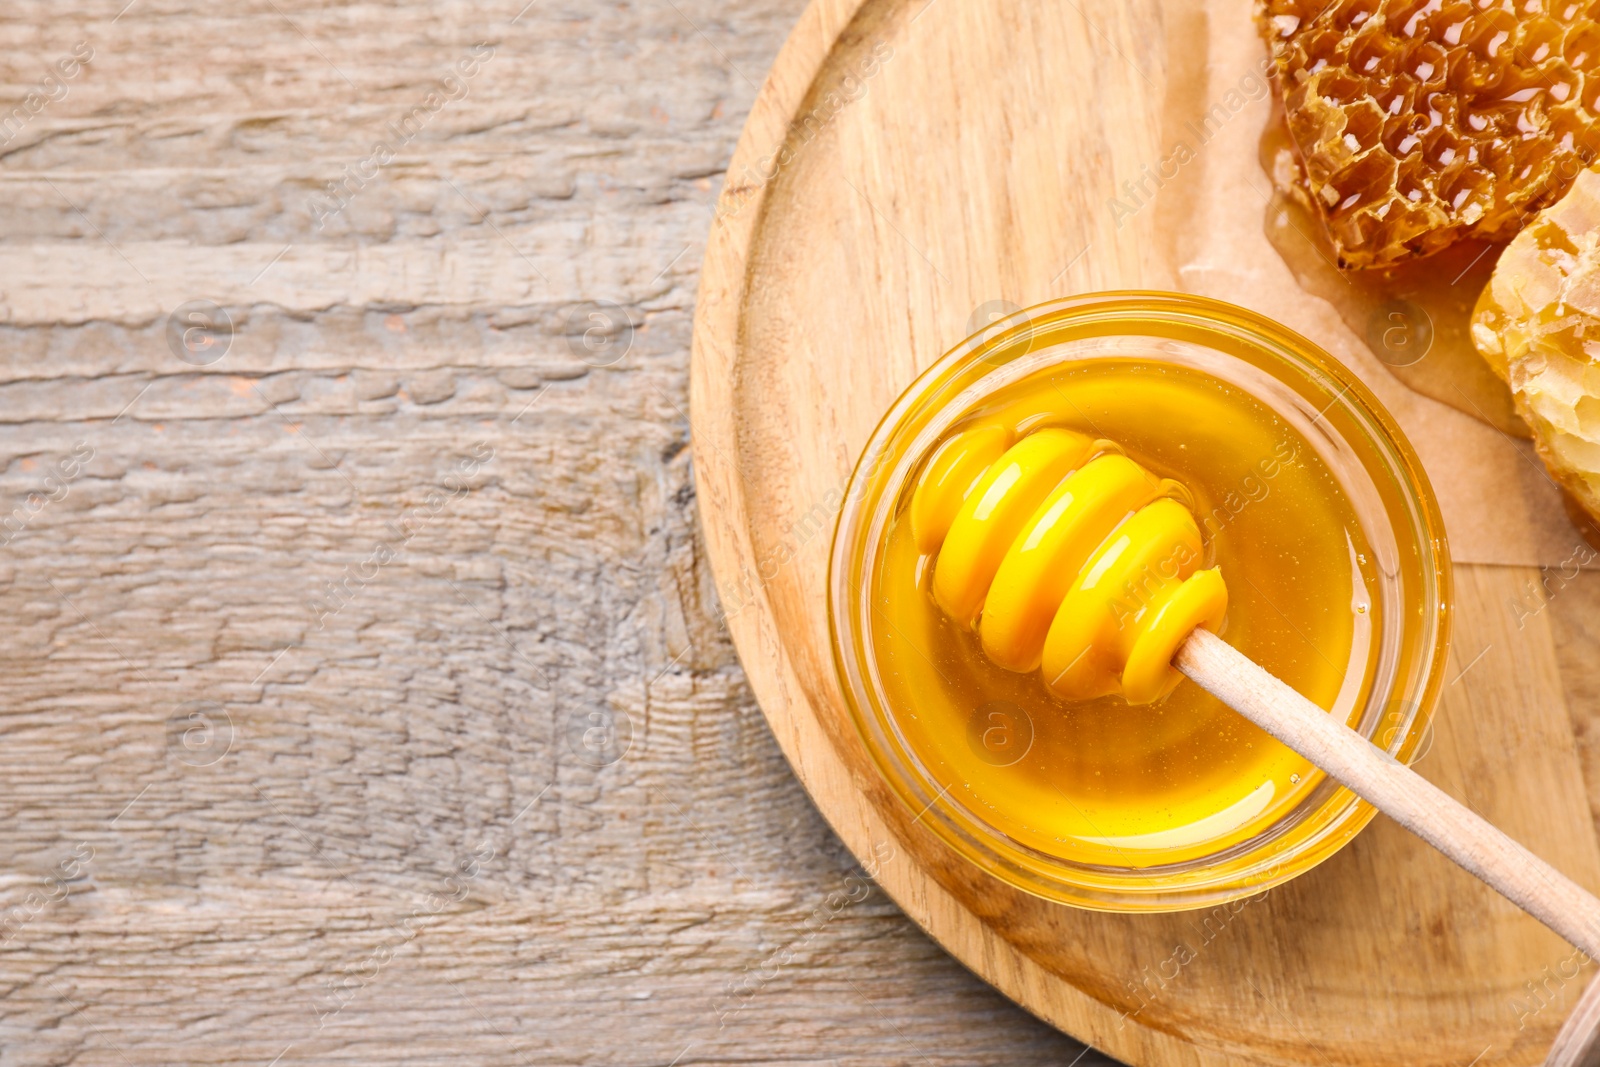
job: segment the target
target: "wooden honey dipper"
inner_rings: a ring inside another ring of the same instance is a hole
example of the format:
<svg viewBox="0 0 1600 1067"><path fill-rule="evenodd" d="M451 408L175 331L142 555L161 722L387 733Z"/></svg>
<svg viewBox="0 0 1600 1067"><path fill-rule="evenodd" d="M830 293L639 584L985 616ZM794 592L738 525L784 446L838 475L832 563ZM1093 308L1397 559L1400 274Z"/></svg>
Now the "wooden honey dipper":
<svg viewBox="0 0 1600 1067"><path fill-rule="evenodd" d="M1600 900L1347 725L1337 720L1217 636L1228 602L1220 569L1201 569L1201 536L1182 485L1154 477L1110 442L1060 428L1038 429L1015 440L1005 427L981 426L955 434L936 449L915 485L909 513L918 551L934 555L932 595L953 622L977 633L987 657L1006 669L1042 672L1046 687L1064 699L1087 699L1117 692L1134 705L1159 700L1186 676L1595 959L1600 957ZM1550 1052L1551 1067L1575 1067L1599 1051L1600 987L1593 981Z"/></svg>

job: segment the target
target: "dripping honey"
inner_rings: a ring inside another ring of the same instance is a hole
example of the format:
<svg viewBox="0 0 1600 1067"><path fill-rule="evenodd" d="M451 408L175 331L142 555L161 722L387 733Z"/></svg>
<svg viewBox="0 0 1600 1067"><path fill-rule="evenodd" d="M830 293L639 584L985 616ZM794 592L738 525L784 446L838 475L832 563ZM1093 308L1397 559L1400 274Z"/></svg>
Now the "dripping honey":
<svg viewBox="0 0 1600 1067"><path fill-rule="evenodd" d="M1296 806L1321 780L1320 772L1187 682L1158 703L1136 708L1116 696L1074 703L1053 697L1038 674L1003 670L985 656L977 635L951 622L930 594L933 556L918 553L903 500L870 579L872 641L879 652L880 677L906 743L930 775L996 830L1039 853L1078 863L1123 867L1162 866L1214 854L1259 833ZM1381 629L1373 559L1352 505L1309 441L1258 399L1195 369L1153 360L1112 358L1050 367L1001 389L951 431L992 424L1016 435L1053 425L1115 441L1138 464L1187 488L1203 533L1204 567L1219 567L1230 591L1222 632L1228 641L1321 706L1340 709L1353 723L1372 683L1373 635Z"/></svg>

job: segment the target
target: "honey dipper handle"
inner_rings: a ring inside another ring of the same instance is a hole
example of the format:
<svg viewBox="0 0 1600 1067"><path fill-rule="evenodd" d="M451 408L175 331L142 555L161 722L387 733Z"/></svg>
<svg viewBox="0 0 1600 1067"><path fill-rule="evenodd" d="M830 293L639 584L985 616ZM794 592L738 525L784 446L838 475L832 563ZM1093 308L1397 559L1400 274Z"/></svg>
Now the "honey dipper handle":
<svg viewBox="0 0 1600 1067"><path fill-rule="evenodd" d="M1591 979L1578 1004L1568 1017L1547 1055L1544 1067L1593 1067L1600 1062L1600 980Z"/></svg>
<svg viewBox="0 0 1600 1067"><path fill-rule="evenodd" d="M1295 691L1210 631L1197 628L1178 650L1172 664L1196 683L1318 767L1593 958L1600 958L1600 900L1491 824Z"/></svg>

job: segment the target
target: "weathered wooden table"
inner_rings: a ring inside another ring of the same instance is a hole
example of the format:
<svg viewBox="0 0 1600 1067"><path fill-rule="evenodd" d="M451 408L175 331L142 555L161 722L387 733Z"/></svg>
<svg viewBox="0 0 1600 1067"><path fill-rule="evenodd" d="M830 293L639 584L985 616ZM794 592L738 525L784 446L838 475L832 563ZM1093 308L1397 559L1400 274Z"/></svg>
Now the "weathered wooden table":
<svg viewBox="0 0 1600 1067"><path fill-rule="evenodd" d="M284 0L205 6L182 0L10 0L0 18L0 628L0 1064L394 1062L529 1064L853 1063L1072 1064L1082 1048L1008 1004L930 943L860 873L796 783L751 699L722 627L699 544L685 420L689 320L712 203L749 104L802 0L329 4ZM1600 582L1549 580L1526 601L1555 636L1577 743L1596 796Z"/></svg>
<svg viewBox="0 0 1600 1067"><path fill-rule="evenodd" d="M801 7L800 0L315 3L310 0L12 0L0 14L0 610L6 683L0 715L0 1060L7 1064L415 1062L517 1064L874 1063L1072 1063L1082 1048L1005 1002L929 942L861 876L793 778L741 680L699 550L685 416L690 311L712 203L754 90Z"/></svg>

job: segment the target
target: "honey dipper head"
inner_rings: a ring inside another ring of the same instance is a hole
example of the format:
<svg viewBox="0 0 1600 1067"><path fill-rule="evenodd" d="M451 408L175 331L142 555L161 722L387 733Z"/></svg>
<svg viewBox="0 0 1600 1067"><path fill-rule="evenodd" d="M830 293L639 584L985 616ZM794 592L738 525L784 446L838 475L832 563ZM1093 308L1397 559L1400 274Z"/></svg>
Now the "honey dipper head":
<svg viewBox="0 0 1600 1067"><path fill-rule="evenodd" d="M918 551L935 554L931 589L938 604L958 625L977 632L986 655L1000 667L1021 672L1041 670L1051 692L1070 700L1118 693L1135 705L1163 698L1183 677L1170 664L1175 651L1196 627L1218 628L1227 607L1227 591L1218 569L1199 570L1203 543L1182 485L1155 477L1108 442L1066 429L1044 428L1015 439L1004 426L980 425L949 437L933 454L916 483L909 512Z"/></svg>

